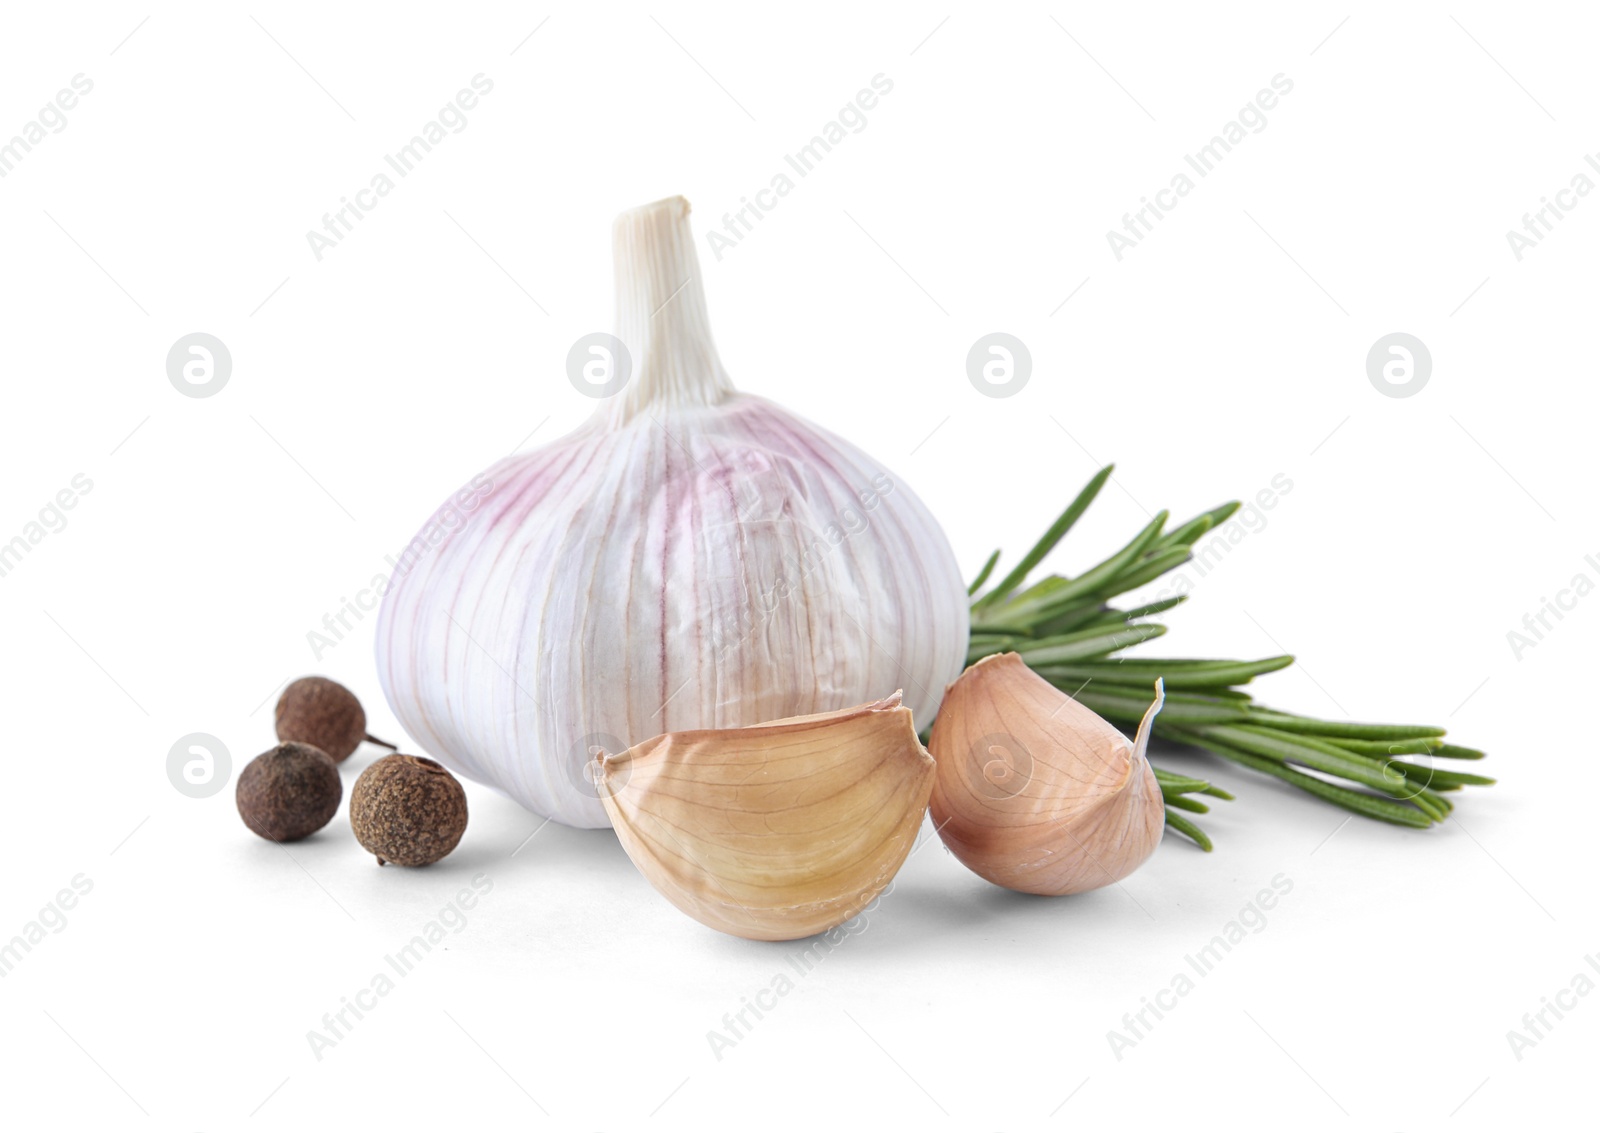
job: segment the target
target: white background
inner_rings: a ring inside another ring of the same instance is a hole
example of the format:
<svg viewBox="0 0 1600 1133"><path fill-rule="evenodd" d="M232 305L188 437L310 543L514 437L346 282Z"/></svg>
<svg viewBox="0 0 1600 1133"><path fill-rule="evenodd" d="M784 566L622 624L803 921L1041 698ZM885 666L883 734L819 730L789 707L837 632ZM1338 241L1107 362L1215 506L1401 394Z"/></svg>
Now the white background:
<svg viewBox="0 0 1600 1133"><path fill-rule="evenodd" d="M1596 754L1586 727L1600 599L1585 599L1519 661L1506 636L1600 552L1592 510L1594 256L1600 199L1587 198L1519 263L1505 239L1600 146L1593 25L1577 7L1432 6L996 6L482 7L401 12L388 5L10 6L0 29L0 139L19 129L80 72L94 88L0 183L4 319L0 542L15 536L80 472L94 487L0 584L7 739L0 939L20 931L78 873L94 888L0 983L2 1103L10 1124L169 1128L850 1126L1240 1126L1495 1127L1587 1102L1600 996L1588 997L1519 1061L1505 1037L1600 950L1584 789ZM221 737L238 768L271 743L271 697L288 676L324 671L359 692L379 735L398 731L375 683L370 620L318 661L305 635L375 574L446 494L506 451L554 438L593 409L563 374L568 345L611 321L609 221L620 210L678 192L693 201L712 319L729 373L874 452L940 516L969 575L997 544L1019 555L1102 461L1119 461L1115 482L1050 565L1080 570L1166 506L1181 518L1288 476L1294 488L1170 618L1162 655L1258 657L1290 649L1305 663L1257 683L1269 704L1342 718L1435 722L1494 756L1450 823L1423 834L1359 820L1235 768L1174 755L1238 793L1207 817L1215 854L1173 838L1123 888L1049 901L992 889L934 844L915 855L869 923L718 1061L705 1038L802 948L719 937L656 898L608 833L548 826L469 783L473 822L455 855L427 871L380 870L353 844L345 815L289 853L244 831L228 788L195 801L167 782L167 750L191 731ZM479 72L494 92L339 245L317 261L305 236ZM1116 261L1105 235L1281 72L1294 90L1140 246ZM703 238L880 72L894 92L739 245L716 261ZM478 873L494 884L466 924L318 1062L307 1036ZM1267 921L1121 1061L1105 1038L1279 873L1294 885ZM964 374L970 344L999 329L1029 344L1035 372L1018 396L980 397ZM1418 396L1383 397L1365 374L1368 347L1395 330L1428 343L1434 373ZM229 345L233 375L216 397L183 397L164 373L168 347L197 330Z"/></svg>

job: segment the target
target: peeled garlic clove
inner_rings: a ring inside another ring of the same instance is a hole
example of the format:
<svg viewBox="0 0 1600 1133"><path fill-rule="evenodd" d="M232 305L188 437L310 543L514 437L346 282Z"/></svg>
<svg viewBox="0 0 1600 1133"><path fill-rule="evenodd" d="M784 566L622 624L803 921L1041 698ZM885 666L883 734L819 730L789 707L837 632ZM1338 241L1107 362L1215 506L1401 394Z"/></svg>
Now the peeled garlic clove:
<svg viewBox="0 0 1600 1133"><path fill-rule="evenodd" d="M693 731L662 735L615 755L601 754L596 773L602 801L624 849L653 886L684 912L714 929L753 940L793 940L825 931L858 915L889 883L909 853L925 812L935 773L933 759L917 740L912 715L898 692L890 698L840 711L787 719L739 729Z"/></svg>
<svg viewBox="0 0 1600 1133"><path fill-rule="evenodd" d="M948 688L928 743L938 768L930 805L936 828L954 856L985 879L1012 890L1045 895L1066 895L1102 887L1125 878L1151 855L1162 837L1165 819L1163 796L1145 755L1154 719L1164 699L1161 684L1132 744L1113 726L1047 682L1013 653L988 656L971 667Z"/></svg>

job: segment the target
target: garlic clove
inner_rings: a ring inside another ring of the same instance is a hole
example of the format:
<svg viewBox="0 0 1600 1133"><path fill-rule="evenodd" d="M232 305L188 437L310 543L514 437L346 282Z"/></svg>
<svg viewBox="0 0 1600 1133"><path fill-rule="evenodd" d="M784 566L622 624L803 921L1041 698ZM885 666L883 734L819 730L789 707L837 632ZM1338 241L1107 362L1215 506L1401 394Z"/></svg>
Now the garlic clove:
<svg viewBox="0 0 1600 1133"><path fill-rule="evenodd" d="M755 940L792 940L823 932L856 916L885 889L910 852L926 809L935 774L934 760L916 738L912 712L894 696L840 711L789 718L738 729L689 731L658 736L618 754L601 754L595 773L601 799L626 852L653 886L686 914L719 931Z"/></svg>
<svg viewBox="0 0 1600 1133"><path fill-rule="evenodd" d="M1162 791L1145 757L1151 730L1164 697L1161 683L1132 743L1116 728L1033 672L1016 653L988 656L972 666L948 688L928 743L938 768L930 805L936 828L953 854L981 877L1011 890L1046 895L1066 895L1102 887L1125 878L1151 855L1162 837L1165 815Z"/></svg>

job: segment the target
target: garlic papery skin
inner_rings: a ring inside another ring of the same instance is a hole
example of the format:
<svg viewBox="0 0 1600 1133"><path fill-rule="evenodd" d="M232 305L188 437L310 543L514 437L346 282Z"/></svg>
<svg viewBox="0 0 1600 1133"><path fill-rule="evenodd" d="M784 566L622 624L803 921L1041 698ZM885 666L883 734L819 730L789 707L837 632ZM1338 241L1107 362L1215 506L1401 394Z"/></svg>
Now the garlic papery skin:
<svg viewBox="0 0 1600 1133"><path fill-rule="evenodd" d="M860 914L886 888L910 852L925 813L935 774L934 760L917 740L911 714L895 696L841 711L728 730L696 731L660 736L598 761L602 798L623 847L651 884L686 914L719 931L754 940L792 940L824 932Z"/></svg>
<svg viewBox="0 0 1600 1133"><path fill-rule="evenodd" d="M1016 653L990 655L969 668L947 691L928 743L939 768L930 804L935 827L953 854L973 871L998 886L1040 895L1067 895L1106 886L1129 875L1153 853L1163 834L1166 812L1160 786L1146 758L1151 729L1165 696L1161 683L1132 743L1115 727L1035 674Z"/></svg>
<svg viewBox="0 0 1600 1133"><path fill-rule="evenodd" d="M449 501L423 529L423 547L390 582L376 630L379 679L394 713L419 746L453 771L496 787L539 814L576 826L606 826L607 814L585 769L597 747L615 753L661 733L737 727L846 708L902 687L919 729L931 723L942 692L964 662L969 622L967 594L953 552L939 525L902 481L853 445L764 399L735 392L712 343L686 202L677 197L625 214L616 223L617 332L632 359L633 375L582 427L546 447L500 461L474 482L491 488L469 511Z"/></svg>

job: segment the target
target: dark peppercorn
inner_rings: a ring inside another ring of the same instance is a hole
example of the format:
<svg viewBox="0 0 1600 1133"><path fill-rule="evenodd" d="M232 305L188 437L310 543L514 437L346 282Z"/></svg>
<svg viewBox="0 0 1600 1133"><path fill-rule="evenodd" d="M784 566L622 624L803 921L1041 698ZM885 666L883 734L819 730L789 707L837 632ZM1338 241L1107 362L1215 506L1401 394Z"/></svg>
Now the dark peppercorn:
<svg viewBox="0 0 1600 1133"><path fill-rule="evenodd" d="M305 743L284 743L254 758L242 771L236 785L236 804L246 826L260 836L276 843L303 839L326 825L337 811L342 797L342 785L336 763L322 750Z"/></svg>
<svg viewBox="0 0 1600 1133"><path fill-rule="evenodd" d="M363 770L352 791L350 810L351 827L361 845L376 856L380 865L391 863L407 866L429 865L450 853L459 842L467 824L467 802L462 785L440 764L428 758L394 753L378 760Z"/></svg>
<svg viewBox="0 0 1600 1133"><path fill-rule="evenodd" d="M357 697L342 685L325 677L310 676L297 679L286 687L277 704L275 714L276 735L280 741L310 744L323 750L336 762L342 762L367 738L365 713Z"/></svg>

